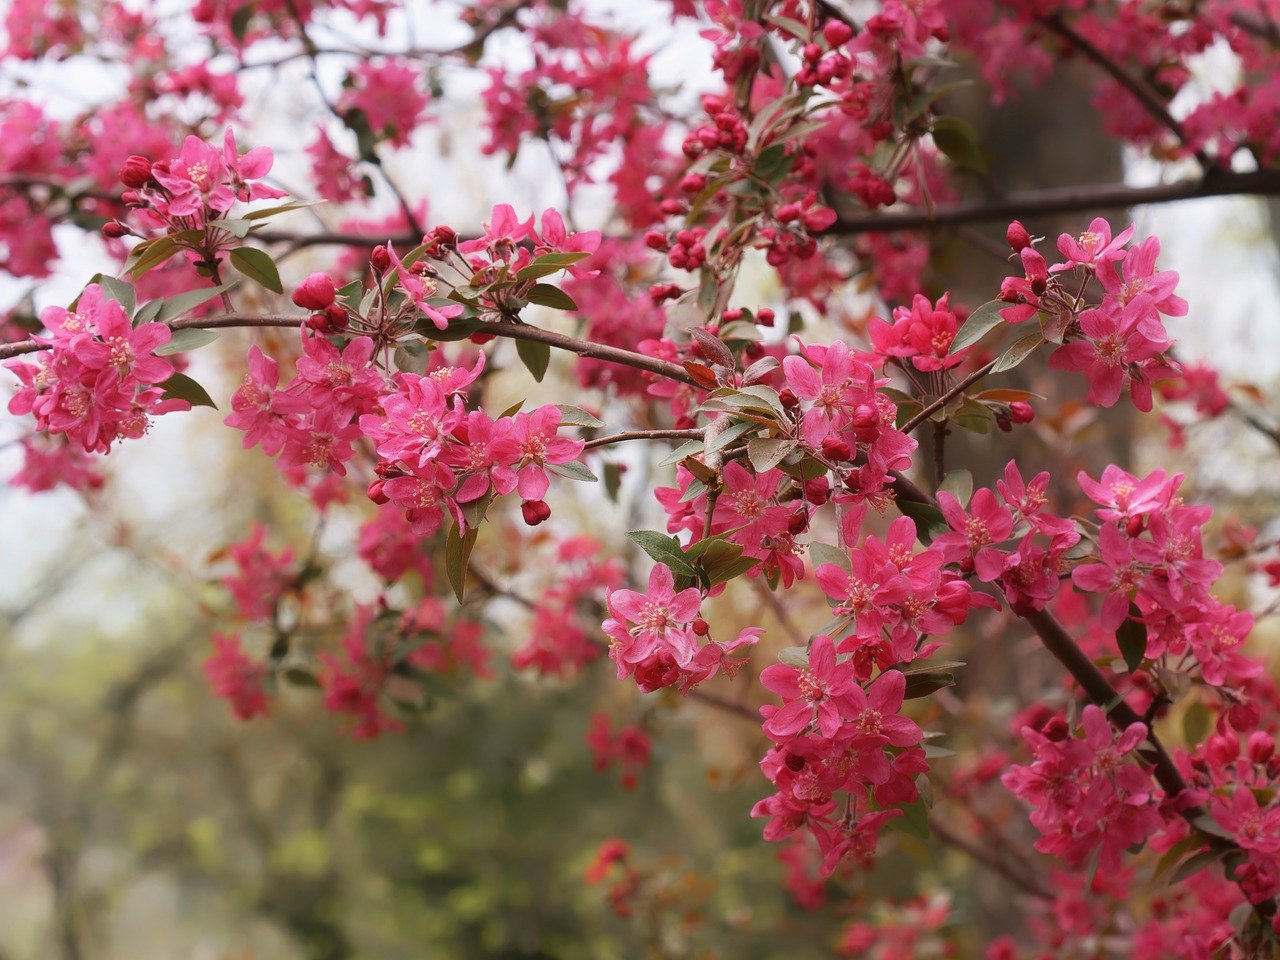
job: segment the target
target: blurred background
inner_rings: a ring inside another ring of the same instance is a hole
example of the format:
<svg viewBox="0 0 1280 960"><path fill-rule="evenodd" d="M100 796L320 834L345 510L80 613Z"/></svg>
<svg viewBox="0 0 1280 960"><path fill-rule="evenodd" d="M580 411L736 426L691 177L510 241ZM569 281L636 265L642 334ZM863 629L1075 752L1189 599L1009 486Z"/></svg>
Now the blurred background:
<svg viewBox="0 0 1280 960"><path fill-rule="evenodd" d="M509 666L531 625L519 602L496 602L486 611L492 678L446 685L425 709L405 716L407 732L354 743L311 690L282 690L272 718L240 724L210 692L200 667L230 610L222 548L265 523L274 548L316 549L332 586L369 600L377 586L351 553L362 505L336 507L319 531L305 499L281 485L269 461L220 424L252 338L231 334L198 355L196 375L223 409L162 418L146 438L111 452L109 483L91 497L0 488L0 960L441 958L802 958L831 956L871 891L911 893L934 880L957 884L952 917L970 946L1010 928L1009 891L955 847L898 838L875 871L833 883L825 913L806 912L782 885L786 870L747 813L766 785L754 766L764 747L755 725L707 706L622 691L606 661L570 683L531 679ZM1134 212L1140 236L1155 233L1164 241L1163 265L1181 273L1190 316L1169 323L1184 359L1205 358L1233 379L1272 389L1280 376L1280 280L1271 214L1262 202L1221 198ZM1280 479L1275 442L1231 418L1191 431L1185 449L1174 449L1154 420L1132 423L1073 402L1017 437L974 438L956 453L983 483L1018 451L1064 476L1108 462L1188 472L1187 494L1274 535ZM978 91L961 104L993 155L992 190L1114 181L1149 183L1178 172L1122 153L1099 131L1082 77L1065 70L1032 97L992 106ZM512 202L521 213L564 202L551 160L534 145L512 166L481 154L476 117L483 75L444 75L432 127L387 161L396 178L429 205L429 222L474 229L496 201ZM648 567L625 542L626 529L660 526L648 489L670 477L656 462L666 451L634 450L612 524L602 524L602 496L578 486L551 499L558 531L586 530L638 574ZM0 96L36 91L52 112L71 115L119 94L124 66L75 58L0 66ZM644 30L654 72L691 104L710 85L705 47L692 27L672 28L658 4L600 1L600 16ZM303 128L317 107L311 87L262 75L244 80L250 123L240 141L275 145L280 185L305 184L305 157L281 129ZM998 727L1017 709L1007 675L1042 676L1046 667L1007 638L957 637L967 708ZM998 224L952 235L938 246L932 283L970 306L989 300L1006 270L989 250L1004 234ZM653 762L629 791L615 770L595 771L587 743L588 715L600 709L641 727L654 739ZM35 288L0 275L0 308L32 294L36 306L67 302L110 259L68 228L57 276ZM621 918L603 885L585 881L602 842L618 836L631 845L646 888L645 909ZM522 397L559 401L579 391L571 364L558 357L541 387L514 371L491 383L485 404L495 411ZM725 622L764 623L770 632L754 669L791 641L768 603L747 589L720 602ZM851 335L881 304L853 287L806 336ZM405 30L444 44L468 37L450 4L413 5ZM480 540L481 563L532 592L544 581L517 566L509 528ZM1224 598L1262 610L1271 600L1262 582L1241 572L1228 576ZM763 264L745 272L742 299L766 306L778 291ZM0 477L17 470L17 423L0 423ZM574 199L579 227L599 226L607 215L587 191ZM1018 371L1030 388L1051 397L1060 392L1052 374L1031 364ZM311 251L289 261L285 285L328 263ZM1089 218L1028 224L1034 234L1079 233ZM525 54L517 37L494 44L485 56L517 64ZM1229 58L1205 58L1204 89L1233 69ZM808 598L793 616L812 630L826 617ZM182 37L185 5L174 1L164 27ZM732 688L737 702L761 702L749 683ZM984 659L984 644L999 640L1012 656ZM1275 622L1265 619L1255 642L1265 647ZM535 538L525 557L549 547Z"/></svg>

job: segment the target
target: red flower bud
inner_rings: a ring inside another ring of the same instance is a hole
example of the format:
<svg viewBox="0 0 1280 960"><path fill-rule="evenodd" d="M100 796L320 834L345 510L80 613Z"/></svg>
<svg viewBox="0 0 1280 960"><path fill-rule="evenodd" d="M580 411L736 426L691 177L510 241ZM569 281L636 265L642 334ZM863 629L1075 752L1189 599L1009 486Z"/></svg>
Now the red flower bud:
<svg viewBox="0 0 1280 960"><path fill-rule="evenodd" d="M119 179L127 187L138 189L146 185L152 178L153 167L151 161L144 157L136 155L130 155L125 161L119 172Z"/></svg>
<svg viewBox="0 0 1280 960"><path fill-rule="evenodd" d="M666 234L661 231L655 230L649 230L644 236L644 241L647 247L654 250L663 251L667 250L669 245Z"/></svg>
<svg viewBox="0 0 1280 960"><path fill-rule="evenodd" d="M1256 764L1266 764L1271 758L1275 750L1275 744L1273 738L1267 733L1263 731L1254 731L1248 738L1246 750L1250 760Z"/></svg>
<svg viewBox="0 0 1280 960"><path fill-rule="evenodd" d="M775 323L776 315L772 309L766 308L762 308L756 312L756 319L758 324L768 327L772 327Z"/></svg>
<svg viewBox="0 0 1280 960"><path fill-rule="evenodd" d="M826 503L830 496L830 483L826 476L810 479L804 483L803 490L805 500L815 506L820 506Z"/></svg>
<svg viewBox="0 0 1280 960"><path fill-rule="evenodd" d="M117 221L112 220L105 224L102 228L102 236L113 239L122 237L130 232L126 226Z"/></svg>
<svg viewBox="0 0 1280 960"><path fill-rule="evenodd" d="M710 627L708 623L705 619L698 617L692 622L691 626L693 631L696 635L706 637L710 631Z"/></svg>
<svg viewBox="0 0 1280 960"><path fill-rule="evenodd" d="M380 273L386 271L390 266L391 262L389 253L387 249L384 245L376 245L372 251L370 261L374 270Z"/></svg>
<svg viewBox="0 0 1280 960"><path fill-rule="evenodd" d="M801 510L791 515L788 521L788 532L794 536L798 535L808 528L809 522L809 517L807 511Z"/></svg>
<svg viewBox="0 0 1280 960"><path fill-rule="evenodd" d="M1069 729L1063 717L1059 716L1054 716L1047 721L1040 732L1049 740L1055 742L1060 742L1066 739L1069 734Z"/></svg>
<svg viewBox="0 0 1280 960"><path fill-rule="evenodd" d="M384 481L380 480L376 480L370 484L367 490L368 499L380 505L389 502L389 498L383 491Z"/></svg>
<svg viewBox="0 0 1280 960"><path fill-rule="evenodd" d="M1023 424L1031 422L1034 418L1035 412L1031 404L1025 401L1012 401L1009 406L1011 421L1016 424Z"/></svg>
<svg viewBox="0 0 1280 960"><path fill-rule="evenodd" d="M822 33L827 42L833 47L841 46L853 37L854 31L848 24L838 20L830 20L822 27Z"/></svg>
<svg viewBox="0 0 1280 960"><path fill-rule="evenodd" d="M834 436L828 436L821 442L821 449L825 457L836 462L843 462L852 458L852 452L848 443Z"/></svg>
<svg viewBox="0 0 1280 960"><path fill-rule="evenodd" d="M292 296L293 302L301 308L314 311L322 311L335 302L336 288L331 278L323 273L317 272L312 274L299 284Z"/></svg>
<svg viewBox="0 0 1280 960"><path fill-rule="evenodd" d="M521 503L521 511L525 522L530 526L537 526L551 517L551 510L544 500L526 500Z"/></svg>
<svg viewBox="0 0 1280 960"><path fill-rule="evenodd" d="M791 408L799 405L800 401L796 394L788 387L784 387L779 393L779 400L785 408Z"/></svg>
<svg viewBox="0 0 1280 960"><path fill-rule="evenodd" d="M1018 252L1031 245L1031 237L1029 233L1020 221L1016 220L1010 223L1006 231L1006 240L1013 251Z"/></svg>

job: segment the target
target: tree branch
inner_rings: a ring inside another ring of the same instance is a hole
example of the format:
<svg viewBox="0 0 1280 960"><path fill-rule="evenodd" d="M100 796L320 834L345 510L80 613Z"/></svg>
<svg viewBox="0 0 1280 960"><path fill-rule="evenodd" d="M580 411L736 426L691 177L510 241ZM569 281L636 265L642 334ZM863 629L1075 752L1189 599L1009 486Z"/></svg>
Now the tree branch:
<svg viewBox="0 0 1280 960"><path fill-rule="evenodd" d="M927 212L923 210L844 217L823 233L827 236L854 236L862 234L927 229L976 223L1048 216L1064 213L1105 210L1218 196L1239 195L1280 196L1280 170L1264 170L1249 172L1228 172L1215 169L1202 178L1146 187L1115 184L1078 186L1021 192L994 199L961 203Z"/></svg>

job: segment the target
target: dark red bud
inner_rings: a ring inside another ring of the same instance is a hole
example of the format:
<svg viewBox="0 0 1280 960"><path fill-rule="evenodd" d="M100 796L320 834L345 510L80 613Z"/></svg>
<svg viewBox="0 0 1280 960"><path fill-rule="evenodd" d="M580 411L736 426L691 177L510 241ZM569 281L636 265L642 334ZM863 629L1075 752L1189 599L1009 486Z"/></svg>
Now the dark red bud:
<svg viewBox="0 0 1280 960"><path fill-rule="evenodd" d="M384 481L380 480L376 480L369 485L367 492L368 498L375 503L382 504L389 502L389 499L383 491Z"/></svg>
<svg viewBox="0 0 1280 960"><path fill-rule="evenodd" d="M1069 728L1064 718L1060 716L1054 716L1045 723L1041 731L1042 735L1047 739L1054 742L1060 742L1066 739L1069 734Z"/></svg>
<svg viewBox="0 0 1280 960"><path fill-rule="evenodd" d="M834 436L827 436L821 443L822 452L827 458L836 462L843 462L852 458L852 452L848 443Z"/></svg>
<svg viewBox="0 0 1280 960"><path fill-rule="evenodd" d="M1145 526L1145 517L1141 515L1129 518L1126 524L1126 533L1131 538L1136 537L1141 533Z"/></svg>
<svg viewBox="0 0 1280 960"><path fill-rule="evenodd" d="M530 526L537 526L551 517L551 510L544 500L526 500L521 503L521 511L525 522Z"/></svg>
<svg viewBox="0 0 1280 960"><path fill-rule="evenodd" d="M126 235L130 232L128 228L119 222L113 220L105 224L102 228L102 236L112 239L119 238Z"/></svg>
<svg viewBox="0 0 1280 960"><path fill-rule="evenodd" d="M292 296L292 301L301 308L314 311L322 311L335 302L336 294L336 288L331 278L323 273L317 272L312 274L299 284Z"/></svg>
<svg viewBox="0 0 1280 960"><path fill-rule="evenodd" d="M698 617L692 622L691 627L693 631L696 635L704 637L708 635L710 631L710 627L708 623L705 619Z"/></svg>
<svg viewBox="0 0 1280 960"><path fill-rule="evenodd" d="M1034 418L1035 412L1031 404L1025 401L1014 401L1009 404L1010 418L1014 424L1023 424L1031 422Z"/></svg>
<svg viewBox="0 0 1280 960"><path fill-rule="evenodd" d="M133 154L126 159L119 172L119 179L125 186L136 189L143 187L152 179L153 169L152 163L147 158Z"/></svg>
<svg viewBox="0 0 1280 960"><path fill-rule="evenodd" d="M820 506L826 503L830 496L830 484L827 478L824 476L805 481L803 489L805 500L815 506Z"/></svg>
<svg viewBox="0 0 1280 960"><path fill-rule="evenodd" d="M380 273L385 271L391 266L391 261L389 253L387 249L384 245L376 245L372 251L370 261L374 270Z"/></svg>
<svg viewBox="0 0 1280 960"><path fill-rule="evenodd" d="M779 394L779 400L785 408L793 408L799 405L800 401L796 394L788 387L784 387Z"/></svg>
<svg viewBox="0 0 1280 960"><path fill-rule="evenodd" d="M1024 248L1031 245L1031 237L1029 233L1020 221L1016 220L1010 223L1006 231L1006 240L1013 251L1019 252Z"/></svg>
<svg viewBox="0 0 1280 960"><path fill-rule="evenodd" d="M1254 731L1248 738L1246 750L1250 760L1256 764L1265 764L1269 762L1275 751L1275 744L1273 738L1267 733L1263 731Z"/></svg>
<svg viewBox="0 0 1280 960"><path fill-rule="evenodd" d="M756 319L758 324L768 327L772 327L775 323L776 315L772 309L766 308L762 308L756 312Z"/></svg>
<svg viewBox="0 0 1280 960"><path fill-rule="evenodd" d="M842 45L852 38L854 33L851 27L842 21L830 20L822 28L823 35L827 42L833 47Z"/></svg>

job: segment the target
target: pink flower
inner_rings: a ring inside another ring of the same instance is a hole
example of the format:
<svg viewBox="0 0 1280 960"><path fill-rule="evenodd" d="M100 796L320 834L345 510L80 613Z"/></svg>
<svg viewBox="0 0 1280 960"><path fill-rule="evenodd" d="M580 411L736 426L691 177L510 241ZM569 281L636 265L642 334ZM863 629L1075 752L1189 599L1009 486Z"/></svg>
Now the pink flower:
<svg viewBox="0 0 1280 960"><path fill-rule="evenodd" d="M815 722L822 736L834 737L843 725L838 703L856 682L850 663L837 663L834 644L830 637L819 635L812 638L808 655L808 667L802 670L783 663L771 665L763 670L760 678L763 686L782 697L784 706L778 708L767 706L761 709L766 719L764 730L770 737L780 740L795 736Z"/></svg>
<svg viewBox="0 0 1280 960"><path fill-rule="evenodd" d="M665 564L655 564L650 574L647 595L626 589L609 591L605 596L611 620L606 621L605 630L610 637L610 656L618 663L620 679L627 675L627 666L640 663L656 651L664 651L670 654L677 668L689 666L697 652L697 639L689 627L698 616L702 600L702 594L693 586L677 592L674 588L674 575Z"/></svg>
<svg viewBox="0 0 1280 960"><path fill-rule="evenodd" d="M266 664L252 659L241 649L239 634L226 635L215 632L212 636L215 652L204 661L203 670L215 696L228 700L235 716L241 720L249 720L257 716L267 716L270 710L264 687Z"/></svg>
<svg viewBox="0 0 1280 960"><path fill-rule="evenodd" d="M1088 230L1076 237L1064 233L1059 236L1057 243L1058 249L1069 262L1051 267L1049 272L1059 272L1075 266L1093 267L1124 258L1124 246L1134 234L1135 227L1131 225L1112 239L1110 224L1105 219L1096 217L1090 224Z"/></svg>
<svg viewBox="0 0 1280 960"><path fill-rule="evenodd" d="M499 463L511 465L516 474L518 494L525 500L542 500L550 486L544 468L572 462L580 457L584 448L584 442L557 436L561 421L561 413L555 405L545 405L530 413L521 412L514 415L509 432L494 441L492 450Z"/></svg>

